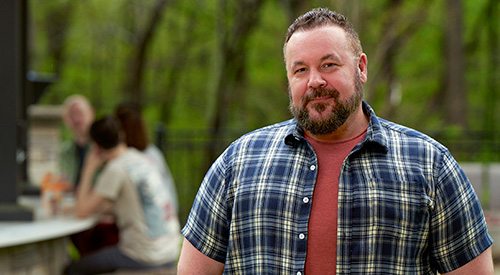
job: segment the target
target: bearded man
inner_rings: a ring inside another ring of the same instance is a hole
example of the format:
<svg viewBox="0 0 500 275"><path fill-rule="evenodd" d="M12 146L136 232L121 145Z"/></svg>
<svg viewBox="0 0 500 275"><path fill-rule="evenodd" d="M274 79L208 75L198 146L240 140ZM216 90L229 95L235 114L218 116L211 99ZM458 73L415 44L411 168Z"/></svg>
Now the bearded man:
<svg viewBox="0 0 500 275"><path fill-rule="evenodd" d="M377 117L371 107L363 99L363 85L367 80L367 56L363 53L357 33L343 15L326 9L314 9L298 18L289 28L283 48L289 85L290 107L294 119L259 129L242 137L229 146L213 165L202 182L187 222L182 231L185 238L178 266L178 274L433 274L440 273L459 274L494 274L490 247L492 243L478 199L465 174L446 148L426 135Z"/></svg>

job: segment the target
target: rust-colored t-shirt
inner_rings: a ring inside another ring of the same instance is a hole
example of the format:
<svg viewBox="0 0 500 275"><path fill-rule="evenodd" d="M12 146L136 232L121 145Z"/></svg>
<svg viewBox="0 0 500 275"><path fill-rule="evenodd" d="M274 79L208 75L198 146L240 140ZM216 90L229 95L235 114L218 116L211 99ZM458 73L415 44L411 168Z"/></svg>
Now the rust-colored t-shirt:
<svg viewBox="0 0 500 275"><path fill-rule="evenodd" d="M338 186L340 171L344 160L354 147L363 140L366 134L366 128L362 133L352 138L345 140L333 142L324 142L316 140L306 135L306 139L311 143L317 156L318 162L318 172L312 200L312 207L308 225L307 253L305 267L305 274L335 274L337 247Z"/></svg>

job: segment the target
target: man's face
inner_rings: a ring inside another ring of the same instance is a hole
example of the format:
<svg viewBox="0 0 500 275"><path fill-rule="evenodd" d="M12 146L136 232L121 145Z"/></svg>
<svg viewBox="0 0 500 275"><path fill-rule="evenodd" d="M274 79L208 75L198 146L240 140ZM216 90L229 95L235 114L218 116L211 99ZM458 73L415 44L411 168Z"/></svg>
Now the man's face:
<svg viewBox="0 0 500 275"><path fill-rule="evenodd" d="M89 107L84 104L80 102L76 101L69 105L66 111L65 118L65 122L72 132L82 134L87 132L93 120L93 111Z"/></svg>
<svg viewBox="0 0 500 275"><path fill-rule="evenodd" d="M344 30L337 26L324 26L309 30L305 30L294 33L290 39L285 49L285 56L290 98L290 110L304 129L314 135L323 135L335 132L361 105L363 93L362 86L366 81L366 56L354 57Z"/></svg>

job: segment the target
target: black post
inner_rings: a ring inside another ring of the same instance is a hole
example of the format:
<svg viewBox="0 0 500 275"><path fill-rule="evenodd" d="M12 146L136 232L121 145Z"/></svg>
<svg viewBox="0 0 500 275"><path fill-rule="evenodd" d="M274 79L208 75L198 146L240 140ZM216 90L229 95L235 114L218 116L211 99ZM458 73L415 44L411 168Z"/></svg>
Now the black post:
<svg viewBox="0 0 500 275"><path fill-rule="evenodd" d="M159 121L156 125L155 134L156 132L156 145L160 151L164 152L164 144L166 136L166 132L164 124L160 122Z"/></svg>
<svg viewBox="0 0 500 275"><path fill-rule="evenodd" d="M23 114L25 80L25 48L26 0L1 0L0 5L0 46L0 92L1 96L0 103L0 169L0 220L33 220L33 211L24 209L17 204L17 199L22 187L26 161L26 119Z"/></svg>

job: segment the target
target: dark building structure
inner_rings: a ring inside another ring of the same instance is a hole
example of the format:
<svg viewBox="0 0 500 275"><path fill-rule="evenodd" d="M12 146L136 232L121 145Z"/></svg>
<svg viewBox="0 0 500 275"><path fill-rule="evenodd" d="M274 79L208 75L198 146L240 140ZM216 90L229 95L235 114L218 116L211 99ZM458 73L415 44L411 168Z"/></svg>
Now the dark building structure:
<svg viewBox="0 0 500 275"><path fill-rule="evenodd" d="M29 220L33 219L32 211L23 208L17 204L17 198L28 185L27 168L28 151L27 144L27 107L37 101L45 88L52 80L41 80L36 78L37 74L32 72L28 74L27 33L27 0L1 0L0 5L0 123L0 220Z"/></svg>

